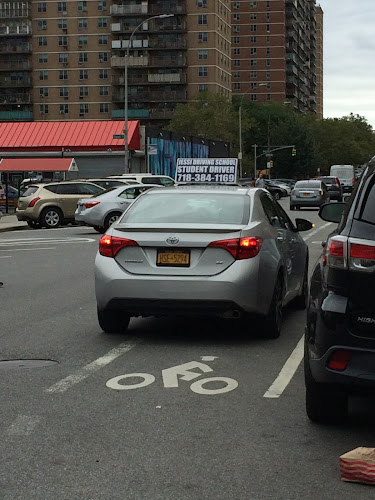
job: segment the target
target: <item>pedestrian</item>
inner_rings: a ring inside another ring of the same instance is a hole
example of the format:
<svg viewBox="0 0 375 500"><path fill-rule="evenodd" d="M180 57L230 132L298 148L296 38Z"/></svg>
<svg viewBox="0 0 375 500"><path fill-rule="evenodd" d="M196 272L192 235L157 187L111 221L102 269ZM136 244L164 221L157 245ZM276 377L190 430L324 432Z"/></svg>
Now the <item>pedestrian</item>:
<svg viewBox="0 0 375 500"><path fill-rule="evenodd" d="M256 187L260 188L264 188L264 182L263 175L264 174L260 173L257 179L255 184L256 186Z"/></svg>

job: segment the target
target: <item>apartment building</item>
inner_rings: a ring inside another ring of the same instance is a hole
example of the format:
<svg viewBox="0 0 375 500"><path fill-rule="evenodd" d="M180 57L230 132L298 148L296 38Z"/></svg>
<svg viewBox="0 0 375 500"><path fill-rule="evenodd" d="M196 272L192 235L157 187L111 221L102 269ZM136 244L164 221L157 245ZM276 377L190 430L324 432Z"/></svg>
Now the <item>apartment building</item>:
<svg viewBox="0 0 375 500"><path fill-rule="evenodd" d="M320 5L316 5L316 21L317 25L316 34L316 113L319 119L323 119L323 25L324 14Z"/></svg>
<svg viewBox="0 0 375 500"><path fill-rule="evenodd" d="M193 99L196 93L207 88L231 96L231 35L230 0L130 0L124 1L94 0L62 1L49 0L25 2L0 2L0 121L52 120L103 120L124 118L125 74L125 56L128 55L128 117L153 126L163 125L170 119L177 103Z"/></svg>
<svg viewBox="0 0 375 500"><path fill-rule="evenodd" d="M259 102L275 101L289 103L302 112L317 112L317 7L314 0L234 0L232 4L232 89L234 94L241 94L246 98Z"/></svg>

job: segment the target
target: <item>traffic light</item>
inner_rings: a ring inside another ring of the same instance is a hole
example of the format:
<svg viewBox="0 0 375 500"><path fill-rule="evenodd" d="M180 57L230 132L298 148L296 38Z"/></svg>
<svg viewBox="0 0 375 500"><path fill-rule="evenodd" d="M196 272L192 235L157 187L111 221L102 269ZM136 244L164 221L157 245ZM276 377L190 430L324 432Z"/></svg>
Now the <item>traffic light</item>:
<svg viewBox="0 0 375 500"><path fill-rule="evenodd" d="M296 156L296 149L294 146L291 153L292 156Z"/></svg>

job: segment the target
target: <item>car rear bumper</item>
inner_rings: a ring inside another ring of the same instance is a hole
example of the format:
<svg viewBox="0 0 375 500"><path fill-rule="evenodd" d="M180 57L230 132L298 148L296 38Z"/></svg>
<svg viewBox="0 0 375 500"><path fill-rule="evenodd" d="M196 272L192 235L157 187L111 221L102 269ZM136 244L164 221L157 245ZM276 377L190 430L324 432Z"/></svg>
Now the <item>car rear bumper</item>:
<svg viewBox="0 0 375 500"><path fill-rule="evenodd" d="M315 199L291 197L290 200L290 205L309 207L309 206L314 207L319 207L326 202L325 201L325 200L320 197L314 198Z"/></svg>
<svg viewBox="0 0 375 500"><path fill-rule="evenodd" d="M31 212L28 212L24 210L20 211L16 209L16 216L19 222L20 221L24 221L28 222L29 221L38 222L39 220L39 216L35 216L37 215Z"/></svg>

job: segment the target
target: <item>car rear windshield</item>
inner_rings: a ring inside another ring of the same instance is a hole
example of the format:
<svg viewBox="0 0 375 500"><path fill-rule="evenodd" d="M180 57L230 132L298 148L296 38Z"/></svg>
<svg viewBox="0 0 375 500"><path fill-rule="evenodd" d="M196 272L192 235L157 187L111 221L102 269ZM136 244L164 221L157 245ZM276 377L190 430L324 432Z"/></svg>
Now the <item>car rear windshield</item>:
<svg viewBox="0 0 375 500"><path fill-rule="evenodd" d="M326 184L327 185L335 184L335 177L322 177L324 178L319 178L319 180L320 180Z"/></svg>
<svg viewBox="0 0 375 500"><path fill-rule="evenodd" d="M142 196L128 209L122 221L128 223L144 223L149 224L160 223L164 223L221 224L232 224L241 225L246 223L249 218L249 198L245 196L227 194L203 193L165 193L158 195Z"/></svg>
<svg viewBox="0 0 375 500"><path fill-rule="evenodd" d="M30 196L34 194L38 189L38 187L36 186L29 186L26 190L22 195L24 197Z"/></svg>
<svg viewBox="0 0 375 500"><path fill-rule="evenodd" d="M319 189L321 185L320 181L298 181L295 185L295 189L304 188L312 188Z"/></svg>

